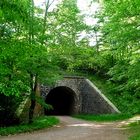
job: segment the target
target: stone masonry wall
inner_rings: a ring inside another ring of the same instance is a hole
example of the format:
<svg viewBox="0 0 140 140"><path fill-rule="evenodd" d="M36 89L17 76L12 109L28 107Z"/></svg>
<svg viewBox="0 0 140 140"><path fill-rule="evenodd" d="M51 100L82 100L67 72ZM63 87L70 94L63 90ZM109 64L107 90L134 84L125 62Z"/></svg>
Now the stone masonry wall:
<svg viewBox="0 0 140 140"><path fill-rule="evenodd" d="M81 113L88 114L100 114L115 113L119 113L119 110L113 105L109 99L102 94L92 82L87 79L85 79L82 84L81 86L81 90L79 91L81 91L82 101L82 108Z"/></svg>

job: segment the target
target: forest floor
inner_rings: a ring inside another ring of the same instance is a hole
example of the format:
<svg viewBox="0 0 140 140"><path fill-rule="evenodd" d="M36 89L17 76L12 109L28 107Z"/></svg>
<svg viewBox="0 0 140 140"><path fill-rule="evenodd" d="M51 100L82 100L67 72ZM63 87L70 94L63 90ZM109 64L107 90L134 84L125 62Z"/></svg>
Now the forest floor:
<svg viewBox="0 0 140 140"><path fill-rule="evenodd" d="M31 133L26 133L10 136L8 136L0 137L0 140L57 140L55 139L60 140L128 140L128 138L130 135L126 127L121 127L124 125L128 123L137 119L137 117L126 121L108 122L91 122L79 119L74 118L67 116L58 116L58 119L60 119L60 124L48 129L38 130L40 131L35 131Z"/></svg>

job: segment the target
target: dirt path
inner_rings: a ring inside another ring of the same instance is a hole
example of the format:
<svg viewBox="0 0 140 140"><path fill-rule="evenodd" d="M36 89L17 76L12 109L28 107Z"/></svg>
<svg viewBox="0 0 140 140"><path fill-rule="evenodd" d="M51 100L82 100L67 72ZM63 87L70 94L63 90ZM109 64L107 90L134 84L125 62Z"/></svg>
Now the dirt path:
<svg viewBox="0 0 140 140"><path fill-rule="evenodd" d="M37 131L30 133L21 134L12 136L4 137L0 137L0 140L128 140L127 135L124 129L120 127L122 124L121 122L109 123L94 123L82 120L64 116L61 116L57 118L59 118L61 122L60 124L52 128L43 130Z"/></svg>

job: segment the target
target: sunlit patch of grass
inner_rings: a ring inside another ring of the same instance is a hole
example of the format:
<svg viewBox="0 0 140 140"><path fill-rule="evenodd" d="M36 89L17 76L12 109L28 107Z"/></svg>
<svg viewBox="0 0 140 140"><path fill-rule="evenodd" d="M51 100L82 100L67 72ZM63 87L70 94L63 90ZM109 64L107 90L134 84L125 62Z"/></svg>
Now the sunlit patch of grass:
<svg viewBox="0 0 140 140"><path fill-rule="evenodd" d="M0 127L0 135L3 136L13 134L21 133L26 132L30 132L32 131L41 129L50 127L60 122L59 121L57 118L53 117L38 117L40 118L36 118L32 124L23 124L15 126L7 127Z"/></svg>
<svg viewBox="0 0 140 140"><path fill-rule="evenodd" d="M101 115L76 115L72 116L74 117L86 120L91 121L97 121L101 122L110 121L115 121L124 120L132 117L132 115L128 114L105 114Z"/></svg>
<svg viewBox="0 0 140 140"><path fill-rule="evenodd" d="M128 139L131 140L140 140L140 121L136 121L136 122L129 124L129 126L127 126L131 129L130 130L129 129L130 133L132 133L132 136Z"/></svg>
<svg viewBox="0 0 140 140"><path fill-rule="evenodd" d="M140 140L140 134L136 134L130 137L129 140ZM140 130L139 130L140 131ZM139 133L140 133L140 132Z"/></svg>

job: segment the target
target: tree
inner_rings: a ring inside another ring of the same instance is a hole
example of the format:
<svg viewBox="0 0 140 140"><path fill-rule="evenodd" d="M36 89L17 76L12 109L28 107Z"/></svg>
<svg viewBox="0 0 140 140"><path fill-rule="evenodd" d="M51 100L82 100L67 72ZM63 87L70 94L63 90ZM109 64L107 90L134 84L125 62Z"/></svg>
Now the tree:
<svg viewBox="0 0 140 140"><path fill-rule="evenodd" d="M129 105L136 104L135 107L132 112L135 113L140 111L140 107L137 107L139 103L139 95L138 97L139 91L138 93L139 88L138 84L140 84L140 78L138 73L139 69L140 62L139 61L140 56L139 53L140 50L139 43L139 11L140 4L138 0L130 1L131 0L125 1L126 0L121 1L117 0L118 1L113 1L109 0L109 1L104 0L102 4L102 9L101 13L99 17L101 21L103 21L102 33L103 35L103 48L107 51L103 51L109 56L110 54L112 62L112 63L108 70L108 74L110 77L110 82L114 83L116 84L115 91L119 95L127 101L129 101ZM119 96L116 97L120 98Z"/></svg>
<svg viewBox="0 0 140 140"><path fill-rule="evenodd" d="M49 52L46 46L44 46L38 38L38 36L42 35L42 30L44 29L42 26L43 21L42 18L36 17L35 12L36 9L32 0L30 1L10 1L5 0L0 2L1 11L0 9L1 17L1 24L0 22L1 32L0 36L1 40L0 52L1 50L0 59L0 70L1 74L0 75L0 93L7 96L13 96L18 97L27 92L31 93L31 104L29 116L29 122L32 122L33 112L35 105L36 94L36 90L38 82L45 82L47 78L54 79L52 78L57 77L56 69L58 69L54 60L56 56L52 56ZM37 31L41 28L41 32Z"/></svg>

